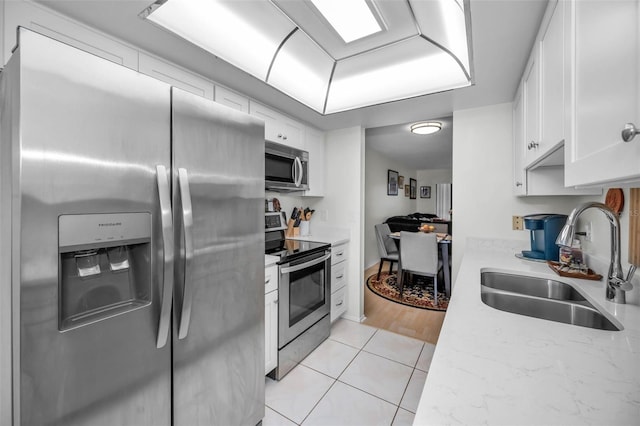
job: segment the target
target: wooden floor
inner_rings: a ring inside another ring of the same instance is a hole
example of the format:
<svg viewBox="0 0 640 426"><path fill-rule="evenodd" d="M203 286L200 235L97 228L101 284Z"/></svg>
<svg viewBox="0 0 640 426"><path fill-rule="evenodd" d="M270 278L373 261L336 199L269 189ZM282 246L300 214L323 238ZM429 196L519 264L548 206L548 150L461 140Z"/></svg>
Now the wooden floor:
<svg viewBox="0 0 640 426"><path fill-rule="evenodd" d="M435 311L411 307L390 301L375 294L367 287L366 280L370 275L377 272L378 268L378 263L365 271L364 296L364 313L366 317L364 324L387 330L393 332L425 341L434 344L438 343L437 342L445 315L445 312Z"/></svg>

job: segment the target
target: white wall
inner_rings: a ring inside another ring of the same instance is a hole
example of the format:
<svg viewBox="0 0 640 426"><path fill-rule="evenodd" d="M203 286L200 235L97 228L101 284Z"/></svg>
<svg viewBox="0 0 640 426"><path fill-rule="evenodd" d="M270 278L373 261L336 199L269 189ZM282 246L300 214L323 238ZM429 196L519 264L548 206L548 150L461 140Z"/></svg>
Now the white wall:
<svg viewBox="0 0 640 426"><path fill-rule="evenodd" d="M326 165L325 188L325 198L309 199L310 206L316 210L315 216L312 221L318 220L314 225L346 229L350 235L349 266L347 302L348 307L344 317L360 322L364 317L363 269L364 251L360 248L364 247L363 227L364 223L364 130L360 126L327 132L325 158Z"/></svg>
<svg viewBox="0 0 640 426"><path fill-rule="evenodd" d="M529 240L529 231L512 231L512 216L539 213L554 213L569 214L573 207L584 201L601 198L595 197L555 196L545 197L515 197L512 191L512 103L506 103L484 107L455 111L453 117L453 246L453 275L455 279L464 252L466 239L470 237Z"/></svg>
<svg viewBox="0 0 640 426"><path fill-rule="evenodd" d="M441 183L452 183L452 169L432 169L428 170L417 170L417 203L416 211L423 213L431 213L436 214L436 184ZM420 198L420 186L431 186L431 198Z"/></svg>
<svg viewBox="0 0 640 426"><path fill-rule="evenodd" d="M404 176L404 184L409 186L409 179L417 176L416 171L371 149L365 149L365 193L364 248L364 269L369 268L380 260L378 251L374 228L375 224L383 223L388 217L411 214L417 211L417 199L411 199L404 196L404 188L398 188L398 196L387 196L387 169L398 171L400 176Z"/></svg>

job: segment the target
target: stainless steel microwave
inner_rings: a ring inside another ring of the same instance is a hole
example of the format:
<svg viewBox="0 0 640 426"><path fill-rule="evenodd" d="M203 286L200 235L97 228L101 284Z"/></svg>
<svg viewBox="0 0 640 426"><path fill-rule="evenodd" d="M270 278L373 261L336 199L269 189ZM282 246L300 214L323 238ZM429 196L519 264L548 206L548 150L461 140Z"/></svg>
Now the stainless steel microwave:
<svg viewBox="0 0 640 426"><path fill-rule="evenodd" d="M273 142L265 141L265 189L270 190L283 192L296 191L303 191L309 189L308 184L308 163L309 159L308 152Z"/></svg>

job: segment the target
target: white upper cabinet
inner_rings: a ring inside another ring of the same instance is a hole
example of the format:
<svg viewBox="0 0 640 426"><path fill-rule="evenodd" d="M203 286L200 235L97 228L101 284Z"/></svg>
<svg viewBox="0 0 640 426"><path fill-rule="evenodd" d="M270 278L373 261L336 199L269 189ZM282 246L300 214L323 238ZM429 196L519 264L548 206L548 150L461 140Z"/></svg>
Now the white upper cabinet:
<svg viewBox="0 0 640 426"><path fill-rule="evenodd" d="M524 157L524 110L522 90L518 90L513 105L513 135L514 143L513 147L514 151L513 162L513 170L514 176L513 187L514 195L526 195L526 174L523 163Z"/></svg>
<svg viewBox="0 0 640 426"><path fill-rule="evenodd" d="M618 1L594 0L589 1L572 1L568 3L565 25L567 29L567 44L570 54L567 62L568 76L567 81L570 110L565 149L565 185L622 184L633 181L640 181L640 135L629 142L624 142L620 135L627 122L640 126L640 0Z"/></svg>
<svg viewBox="0 0 640 426"><path fill-rule="evenodd" d="M534 48L525 71L523 82L524 94L524 109L525 119L524 123L525 141L525 163L528 164L532 162L537 155L538 149L540 142L540 71L539 50L537 46Z"/></svg>
<svg viewBox="0 0 640 426"><path fill-rule="evenodd" d="M214 98L215 102L220 103L234 109L247 113L249 113L249 99L241 95L227 89L223 87L215 85L215 94Z"/></svg>
<svg viewBox="0 0 640 426"><path fill-rule="evenodd" d="M542 34L539 45L541 97L540 140L536 150L540 157L564 141L565 104L564 96L564 1L549 5L553 11L546 27Z"/></svg>
<svg viewBox="0 0 640 426"><path fill-rule="evenodd" d="M135 70L138 70L138 51L102 33L55 12L40 4L24 1L1 1L0 7L4 7L4 21L1 29L3 33L3 65L7 62L11 55L12 50L17 44L16 35L18 26L24 27L111 61Z"/></svg>
<svg viewBox="0 0 640 426"><path fill-rule="evenodd" d="M156 57L140 52L139 57L139 71L144 74L148 75L176 87L186 91L208 99L213 99L214 90L214 86L213 82L173 64L164 61Z"/></svg>
<svg viewBox="0 0 640 426"><path fill-rule="evenodd" d="M264 120L265 122L265 139L271 141L279 143L299 149L304 149L304 125L293 120L276 111L250 100L249 105L249 113Z"/></svg>
<svg viewBox="0 0 640 426"><path fill-rule="evenodd" d="M564 23L565 1L550 1L537 38L532 51L513 104L514 174L513 190L515 195L522 196L575 195L598 195L603 191L599 188L576 188L572 186L565 186L564 151L564 143L568 105L565 101L565 42Z"/></svg>
<svg viewBox="0 0 640 426"><path fill-rule="evenodd" d="M304 192L304 196L324 196L325 164L325 148L324 133L313 128L306 126L305 149L309 153L308 178L309 190Z"/></svg>

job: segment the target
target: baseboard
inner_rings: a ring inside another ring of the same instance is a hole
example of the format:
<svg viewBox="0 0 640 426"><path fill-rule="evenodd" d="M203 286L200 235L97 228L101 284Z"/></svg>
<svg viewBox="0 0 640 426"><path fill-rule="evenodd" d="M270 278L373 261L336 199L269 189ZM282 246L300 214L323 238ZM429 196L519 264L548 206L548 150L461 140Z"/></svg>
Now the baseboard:
<svg viewBox="0 0 640 426"><path fill-rule="evenodd" d="M366 318L364 315L360 316L361 317L348 315L344 314L341 318L352 321L360 323L364 321Z"/></svg>

